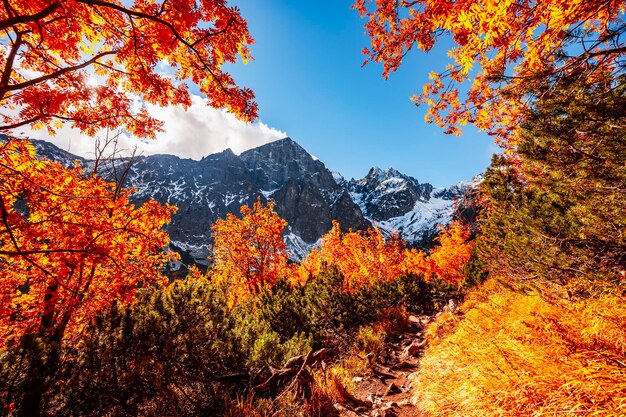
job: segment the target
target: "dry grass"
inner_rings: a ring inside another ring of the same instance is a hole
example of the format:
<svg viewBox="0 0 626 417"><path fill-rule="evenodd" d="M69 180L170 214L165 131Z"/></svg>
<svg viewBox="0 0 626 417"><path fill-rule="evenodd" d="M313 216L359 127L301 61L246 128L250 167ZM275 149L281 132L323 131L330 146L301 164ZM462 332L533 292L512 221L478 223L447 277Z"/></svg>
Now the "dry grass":
<svg viewBox="0 0 626 417"><path fill-rule="evenodd" d="M421 409L435 416L552 416L557 415L626 416L626 298L617 291L605 291L595 297L573 303L547 301L541 297L511 290L493 279L476 288L462 307L460 317L450 313L443 314L429 328L427 334L430 339L430 346L421 362L421 368L415 393Z"/></svg>

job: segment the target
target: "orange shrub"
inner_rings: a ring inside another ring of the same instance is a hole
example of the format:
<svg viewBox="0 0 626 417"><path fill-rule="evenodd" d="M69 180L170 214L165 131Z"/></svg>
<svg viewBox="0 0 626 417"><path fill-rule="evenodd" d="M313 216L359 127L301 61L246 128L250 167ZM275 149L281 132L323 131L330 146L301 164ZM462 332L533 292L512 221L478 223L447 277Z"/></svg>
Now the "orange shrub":
<svg viewBox="0 0 626 417"><path fill-rule="evenodd" d="M415 249L407 250L404 265L404 272L408 274L423 275L426 279L433 278L438 278L446 282L460 286L466 278L465 267L472 255L473 241L469 241L471 233L469 227L458 222L453 222L443 230L437 238L439 245L432 250L428 256L423 252Z"/></svg>
<svg viewBox="0 0 626 417"><path fill-rule="evenodd" d="M88 177L81 169L66 169L57 163L36 159L33 143L23 140L10 139L0 144L0 350L28 333L37 333L59 343L77 344L86 325L113 301L132 302L137 286L166 280L158 271L169 258L163 249L169 242L168 236L162 229L176 209L170 205L161 206L151 199L138 208L129 203L130 190L117 190L115 185L96 176Z"/></svg>
<svg viewBox="0 0 626 417"><path fill-rule="evenodd" d="M515 291L492 279L475 289L461 308L463 316L454 320L444 314L427 330L430 346L421 362L416 394L419 407L435 416L466 416L513 415L542 416L567 414L603 416L626 415L626 306L623 295L616 291L605 290L597 297L571 303L563 301L549 301L535 294Z"/></svg>
<svg viewBox="0 0 626 417"><path fill-rule="evenodd" d="M287 222L280 218L274 210L274 204L270 202L264 207L259 198L252 208L243 205L240 210L242 218L229 213L226 218L218 220L212 228L214 240L212 278L216 284L227 283L230 287L231 303L235 303L239 300L257 294L267 285L273 286L279 278L283 278L289 276L288 254L286 245L281 236Z"/></svg>
<svg viewBox="0 0 626 417"><path fill-rule="evenodd" d="M370 285L375 282L388 282L402 275L404 258L403 243L399 237L395 236L386 242L379 230L370 228L367 232L355 231L342 233L339 223L335 221L332 228L322 239L320 250L315 250L302 262L299 273L301 281L306 280L308 276L315 276L320 272L324 265L335 265L343 275L346 291L352 292L366 285Z"/></svg>

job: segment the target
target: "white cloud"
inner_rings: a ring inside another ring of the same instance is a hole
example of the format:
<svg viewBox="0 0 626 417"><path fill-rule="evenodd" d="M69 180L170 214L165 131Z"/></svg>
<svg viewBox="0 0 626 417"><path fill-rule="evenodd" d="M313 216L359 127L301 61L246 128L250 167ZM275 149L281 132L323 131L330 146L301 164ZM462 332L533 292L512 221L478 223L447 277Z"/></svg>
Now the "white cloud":
<svg viewBox="0 0 626 417"><path fill-rule="evenodd" d="M160 107L146 104L150 114L164 122L164 132L157 133L155 140L142 140L122 134L117 148L127 153L136 147L139 154L148 155L163 153L172 154L184 158L200 159L204 156L229 148L237 154L249 149L286 137L286 133L273 128L261 122L244 123L225 111L209 107L204 99L196 95L192 95L192 105L186 110L179 107ZM28 128L20 128L20 136L46 140L74 154L89 158L94 156L94 139L81 134L79 130L67 127L58 130L55 137L50 137L45 129L34 131ZM106 132L102 132L97 136L103 140L106 136Z"/></svg>

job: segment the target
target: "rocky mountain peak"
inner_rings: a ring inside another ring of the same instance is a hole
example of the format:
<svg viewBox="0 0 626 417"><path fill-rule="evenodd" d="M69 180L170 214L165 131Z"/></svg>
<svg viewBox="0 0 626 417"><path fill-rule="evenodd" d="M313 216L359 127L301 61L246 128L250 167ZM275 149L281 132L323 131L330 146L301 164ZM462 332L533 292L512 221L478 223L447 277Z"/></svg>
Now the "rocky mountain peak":
<svg viewBox="0 0 626 417"><path fill-rule="evenodd" d="M247 151L237 156L230 149L204 157L199 161L168 155L141 156L134 161L124 185L136 189L133 200L140 203L150 198L180 207L166 228L175 247L187 251L198 263L206 262L211 242L211 225L228 213L238 214L241 206L253 204L258 198L275 200L277 212L290 224L284 236L294 260L302 259L308 252L332 226L332 220L337 219L344 229L365 229L374 224L386 233L397 231L410 243L420 242L435 234L437 223L447 223L453 214L453 197L464 192L466 187L462 184L449 190L434 190L430 184L423 183L392 168L383 170L374 166L363 179L346 181L340 174L329 171L325 165L289 137ZM47 142L35 142L38 154L71 167L75 159L88 168L93 162L70 154ZM112 176L115 170L102 170L101 175ZM126 164L129 159L120 159L112 163Z"/></svg>
<svg viewBox="0 0 626 417"><path fill-rule="evenodd" d="M238 159L238 158L230 148L228 148L220 152L202 157L200 161L208 162L220 159Z"/></svg>
<svg viewBox="0 0 626 417"><path fill-rule="evenodd" d="M411 177L405 175L400 172L394 168L390 167L384 170L376 166L370 168L370 169L366 175L362 180L363 181L376 184L392 178L401 178L406 180L410 180L417 183L417 180Z"/></svg>
<svg viewBox="0 0 626 417"><path fill-rule="evenodd" d="M257 184L260 189L267 191L278 189L291 178L299 179L309 173L316 172L321 172L326 178L320 181L325 182L328 178L332 179L332 175L321 162L316 160L302 147L289 137L263 145L253 149L244 152L239 156L249 170L251 170Z"/></svg>
<svg viewBox="0 0 626 417"><path fill-rule="evenodd" d="M369 181L373 182L377 182L380 181L383 175L383 170L377 166L375 166L371 168L363 179Z"/></svg>

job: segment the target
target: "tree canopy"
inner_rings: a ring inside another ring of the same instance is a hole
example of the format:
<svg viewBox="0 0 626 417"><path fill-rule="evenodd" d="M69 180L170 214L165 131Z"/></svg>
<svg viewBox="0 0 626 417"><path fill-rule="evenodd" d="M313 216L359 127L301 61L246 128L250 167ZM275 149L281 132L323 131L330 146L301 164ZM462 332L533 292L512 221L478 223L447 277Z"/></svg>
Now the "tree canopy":
<svg viewBox="0 0 626 417"><path fill-rule="evenodd" d="M425 119L445 128L447 133L461 134L461 126L471 123L494 136L499 144L515 146L519 141L519 126L523 112L537 86L589 66L622 72L624 67L623 55L626 49L623 37L626 26L622 20L626 5L623 1L590 0L549 0L545 1L511 0L466 0L451 2L436 0L378 0L371 8L368 0L356 0L354 6L366 20L365 29L371 40L371 47L363 49L368 61L382 62L384 67L383 76L388 77L391 72L397 70L408 52L415 48L428 52L441 40L450 37L454 43L448 52L450 62L445 68L430 74L431 81L423 87L423 91L412 98L417 103L429 106ZM458 85L467 81L470 85L466 92Z"/></svg>
<svg viewBox="0 0 626 417"><path fill-rule="evenodd" d="M66 122L91 136L103 128L123 128L140 137L151 137L163 125L148 113L143 103L190 106L191 102L188 82L196 84L214 108L225 108L247 122L257 117L257 108L252 90L238 87L231 76L223 70L222 64L251 59L249 47L253 40L238 9L221 0L137 0L133 2L116 0L8 0L0 3L0 104L4 111L0 120L0 130L12 132L24 125L47 129L52 134Z"/></svg>
<svg viewBox="0 0 626 417"><path fill-rule="evenodd" d="M84 326L113 300L130 301L139 284L160 279L159 270L167 259L164 249L169 240L166 233L160 229L175 210L172 206L162 206L151 200L137 208L128 201L129 191L118 191L115 185L97 177L86 178L81 170L64 168L55 162L36 160L32 144L21 140L9 140L0 147L0 239L0 349L20 339L23 334L32 333L60 342L69 341L72 345Z"/></svg>
<svg viewBox="0 0 626 417"><path fill-rule="evenodd" d="M225 219L220 219L212 226L214 243L212 250L214 263L212 269L214 281L219 284L224 283L230 287L231 302L235 303L252 295L258 294L264 287L274 285L279 278L285 278L289 270L287 246L281 235L288 223L280 218L274 210L274 204L270 200L265 207L260 199L251 207L241 206L241 218L229 213Z"/></svg>

